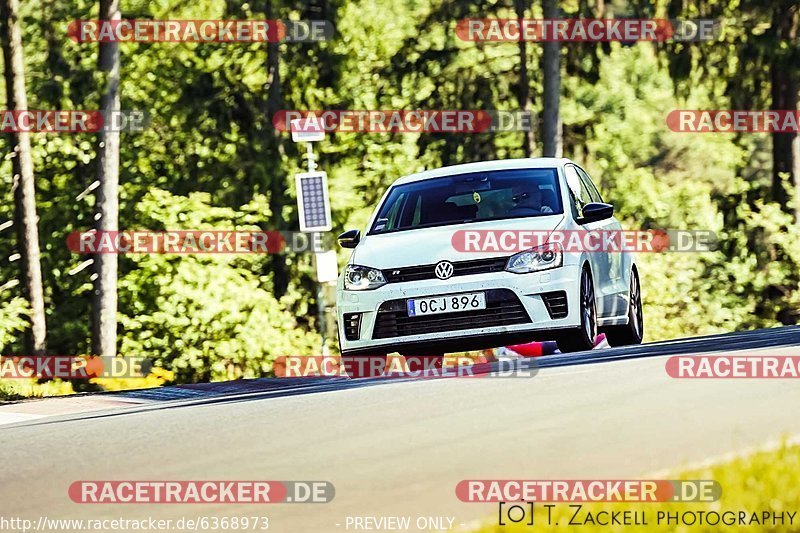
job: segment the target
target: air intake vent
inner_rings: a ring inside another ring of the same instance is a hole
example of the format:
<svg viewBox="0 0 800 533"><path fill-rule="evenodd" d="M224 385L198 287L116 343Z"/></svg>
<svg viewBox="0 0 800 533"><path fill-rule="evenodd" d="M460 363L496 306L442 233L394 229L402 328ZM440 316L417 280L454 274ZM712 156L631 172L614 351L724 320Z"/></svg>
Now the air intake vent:
<svg viewBox="0 0 800 533"><path fill-rule="evenodd" d="M558 291L554 292L544 293L541 296L545 304L551 319L557 319L566 318L568 314L567 296L565 291Z"/></svg>
<svg viewBox="0 0 800 533"><path fill-rule="evenodd" d="M530 318L518 298L509 289L492 289L485 291L487 306L485 310L459 312L434 315L408 317L406 299L383 302L379 308L373 334L373 339L388 338L422 334L438 333L487 327L505 326L529 323Z"/></svg>
<svg viewBox="0 0 800 533"><path fill-rule="evenodd" d="M343 315L345 336L346 340L352 341L359 340L360 336L360 331L361 313L348 313Z"/></svg>

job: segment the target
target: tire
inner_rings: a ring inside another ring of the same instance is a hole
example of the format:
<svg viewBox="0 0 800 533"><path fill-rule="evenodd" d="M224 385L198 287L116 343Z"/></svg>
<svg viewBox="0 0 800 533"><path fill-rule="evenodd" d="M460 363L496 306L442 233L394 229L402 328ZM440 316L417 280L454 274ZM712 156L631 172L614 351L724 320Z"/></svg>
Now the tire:
<svg viewBox="0 0 800 533"><path fill-rule="evenodd" d="M581 275L580 288L580 297L579 299L580 307L579 311L581 319L581 326L575 330L561 336L557 341L558 346L561 352L566 353L576 352L590 350L594 347L594 342L597 335L597 311L592 278L588 268L584 268Z"/></svg>
<svg viewBox="0 0 800 533"><path fill-rule="evenodd" d="M628 310L628 324L620 326L616 326L608 327L605 331L608 343L613 347L631 345L637 345L642 343L644 330L643 315L640 284L637 271L633 270L631 276L631 282L629 303Z"/></svg>
<svg viewBox="0 0 800 533"><path fill-rule="evenodd" d="M351 378L378 377L382 375L386 369L387 363L386 355L342 355L340 364L344 367L345 373Z"/></svg>

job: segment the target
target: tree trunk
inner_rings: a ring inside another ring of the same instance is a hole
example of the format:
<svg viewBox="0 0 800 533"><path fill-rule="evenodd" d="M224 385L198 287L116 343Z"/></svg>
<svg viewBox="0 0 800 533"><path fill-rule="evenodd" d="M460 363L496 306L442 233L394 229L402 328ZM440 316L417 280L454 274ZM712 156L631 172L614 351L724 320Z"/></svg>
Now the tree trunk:
<svg viewBox="0 0 800 533"><path fill-rule="evenodd" d="M272 120L276 112L282 109L283 105L282 83L280 72L281 51L279 42L268 42L266 59L267 79L267 94L265 102L267 149L265 156L274 158L275 166L271 175L269 204L272 217L278 230L284 230L288 229L282 214L283 208L287 203L286 191L286 177L281 166L281 157L283 152L279 135L272 126ZM289 274L285 256L281 254L273 254L271 260L273 279L273 295L279 299L286 294L289 282ZM272 0L264 0L265 19L272 20L275 13L272 6Z"/></svg>
<svg viewBox="0 0 800 533"><path fill-rule="evenodd" d="M800 138L796 132L786 133L772 132L773 173L772 186L772 199L781 204L785 211L794 214L796 222L800 225ZM795 64L791 55L777 53L770 65L771 87L771 109L794 111L798 109L798 81L794 76ZM798 36L796 17L787 16L785 10L776 8L773 14L772 26L776 32L777 42L793 42ZM788 189L793 186L795 190L794 199L794 209L790 206ZM788 184L783 181L783 175L788 175Z"/></svg>
<svg viewBox="0 0 800 533"><path fill-rule="evenodd" d="M117 255L112 253L95 254L94 263L96 277L94 288L92 312L92 354L112 357L116 355L117 337L117 272L118 266ZM97 174L100 185L96 190L96 205L95 218L97 232L111 232L118 231L119 207L118 197L119 187L119 162L120 132L104 129L99 135ZM120 80L120 58L118 42L106 42L99 45L98 69L105 83L106 91L100 103L105 122L111 120L112 114L118 112L120 108L119 84ZM120 20L119 0L100 0L100 20Z"/></svg>
<svg viewBox="0 0 800 533"><path fill-rule="evenodd" d="M530 96L530 82L528 72L527 61L528 57L527 50L527 43L523 38L518 42L520 61L520 65L519 82L517 96L519 105L521 110L530 113L532 108ZM536 152L535 143L535 135L533 128L535 123L532 116L529 123L530 130L522 133L524 134L523 146L525 157L530 157ZM525 19L525 10L526 0L515 0L515 8L517 19Z"/></svg>
<svg viewBox="0 0 800 533"><path fill-rule="evenodd" d="M542 131L543 143L543 156L548 157L562 157L563 148L562 143L562 123L559 110L561 85L560 72L561 68L560 55L560 44L557 40L543 43L543 125ZM559 12L557 0L543 0L543 15L545 19L559 19Z"/></svg>
<svg viewBox="0 0 800 533"><path fill-rule="evenodd" d="M20 131L11 135L11 144L15 153L12 157L15 211L14 216L21 262L22 276L24 280L24 292L32 311L30 316L31 328L26 337L26 349L35 355L43 355L46 350L46 320L45 316L40 253L38 234L33 165L29 132ZM0 32L2 32L7 100L7 109L15 111L28 110L24 72L24 62L18 0L1 0L0 5Z"/></svg>

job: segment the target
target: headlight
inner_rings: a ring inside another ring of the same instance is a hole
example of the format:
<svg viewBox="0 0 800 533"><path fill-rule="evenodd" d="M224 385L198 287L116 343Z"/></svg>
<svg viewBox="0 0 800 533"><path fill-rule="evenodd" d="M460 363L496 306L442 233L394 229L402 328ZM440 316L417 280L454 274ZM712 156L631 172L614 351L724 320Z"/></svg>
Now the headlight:
<svg viewBox="0 0 800 533"><path fill-rule="evenodd" d="M355 265L348 265L345 270L344 277L344 286L345 290L373 290L387 283L381 271L373 268Z"/></svg>
<svg viewBox="0 0 800 533"><path fill-rule="evenodd" d="M562 265L563 255L561 244L546 244L516 254L510 257L506 265L505 270L511 272L520 274L541 271L559 267Z"/></svg>

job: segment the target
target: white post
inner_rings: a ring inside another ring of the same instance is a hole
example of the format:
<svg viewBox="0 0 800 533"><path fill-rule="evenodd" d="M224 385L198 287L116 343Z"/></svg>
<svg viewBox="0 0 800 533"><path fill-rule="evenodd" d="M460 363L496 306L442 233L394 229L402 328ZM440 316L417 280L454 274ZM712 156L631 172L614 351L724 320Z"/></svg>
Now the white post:
<svg viewBox="0 0 800 533"><path fill-rule="evenodd" d="M326 343L327 324L326 315L326 311L325 292L323 283L318 280L317 287L317 301L318 321L321 338L321 348L320 355L324 356L328 355ZM309 173L316 171L317 167L312 142L306 142L307 169ZM320 253L315 251L314 263L315 269L320 259Z"/></svg>
<svg viewBox="0 0 800 533"><path fill-rule="evenodd" d="M315 172L318 166L316 163L313 148L313 142L321 141L324 137L324 131L319 127L319 123L314 119L301 119L290 123L293 141L298 142L306 142L307 169L309 173ZM318 321L322 344L320 354L324 356L329 354L326 344L326 337L327 327L324 283L318 279L317 284L317 291ZM314 262L315 270L320 261L321 253L315 250Z"/></svg>
<svg viewBox="0 0 800 533"><path fill-rule="evenodd" d="M313 142L307 142L306 144L307 148L306 153L308 160L308 173L313 172L317 169L317 165L315 161L315 158L313 150Z"/></svg>

